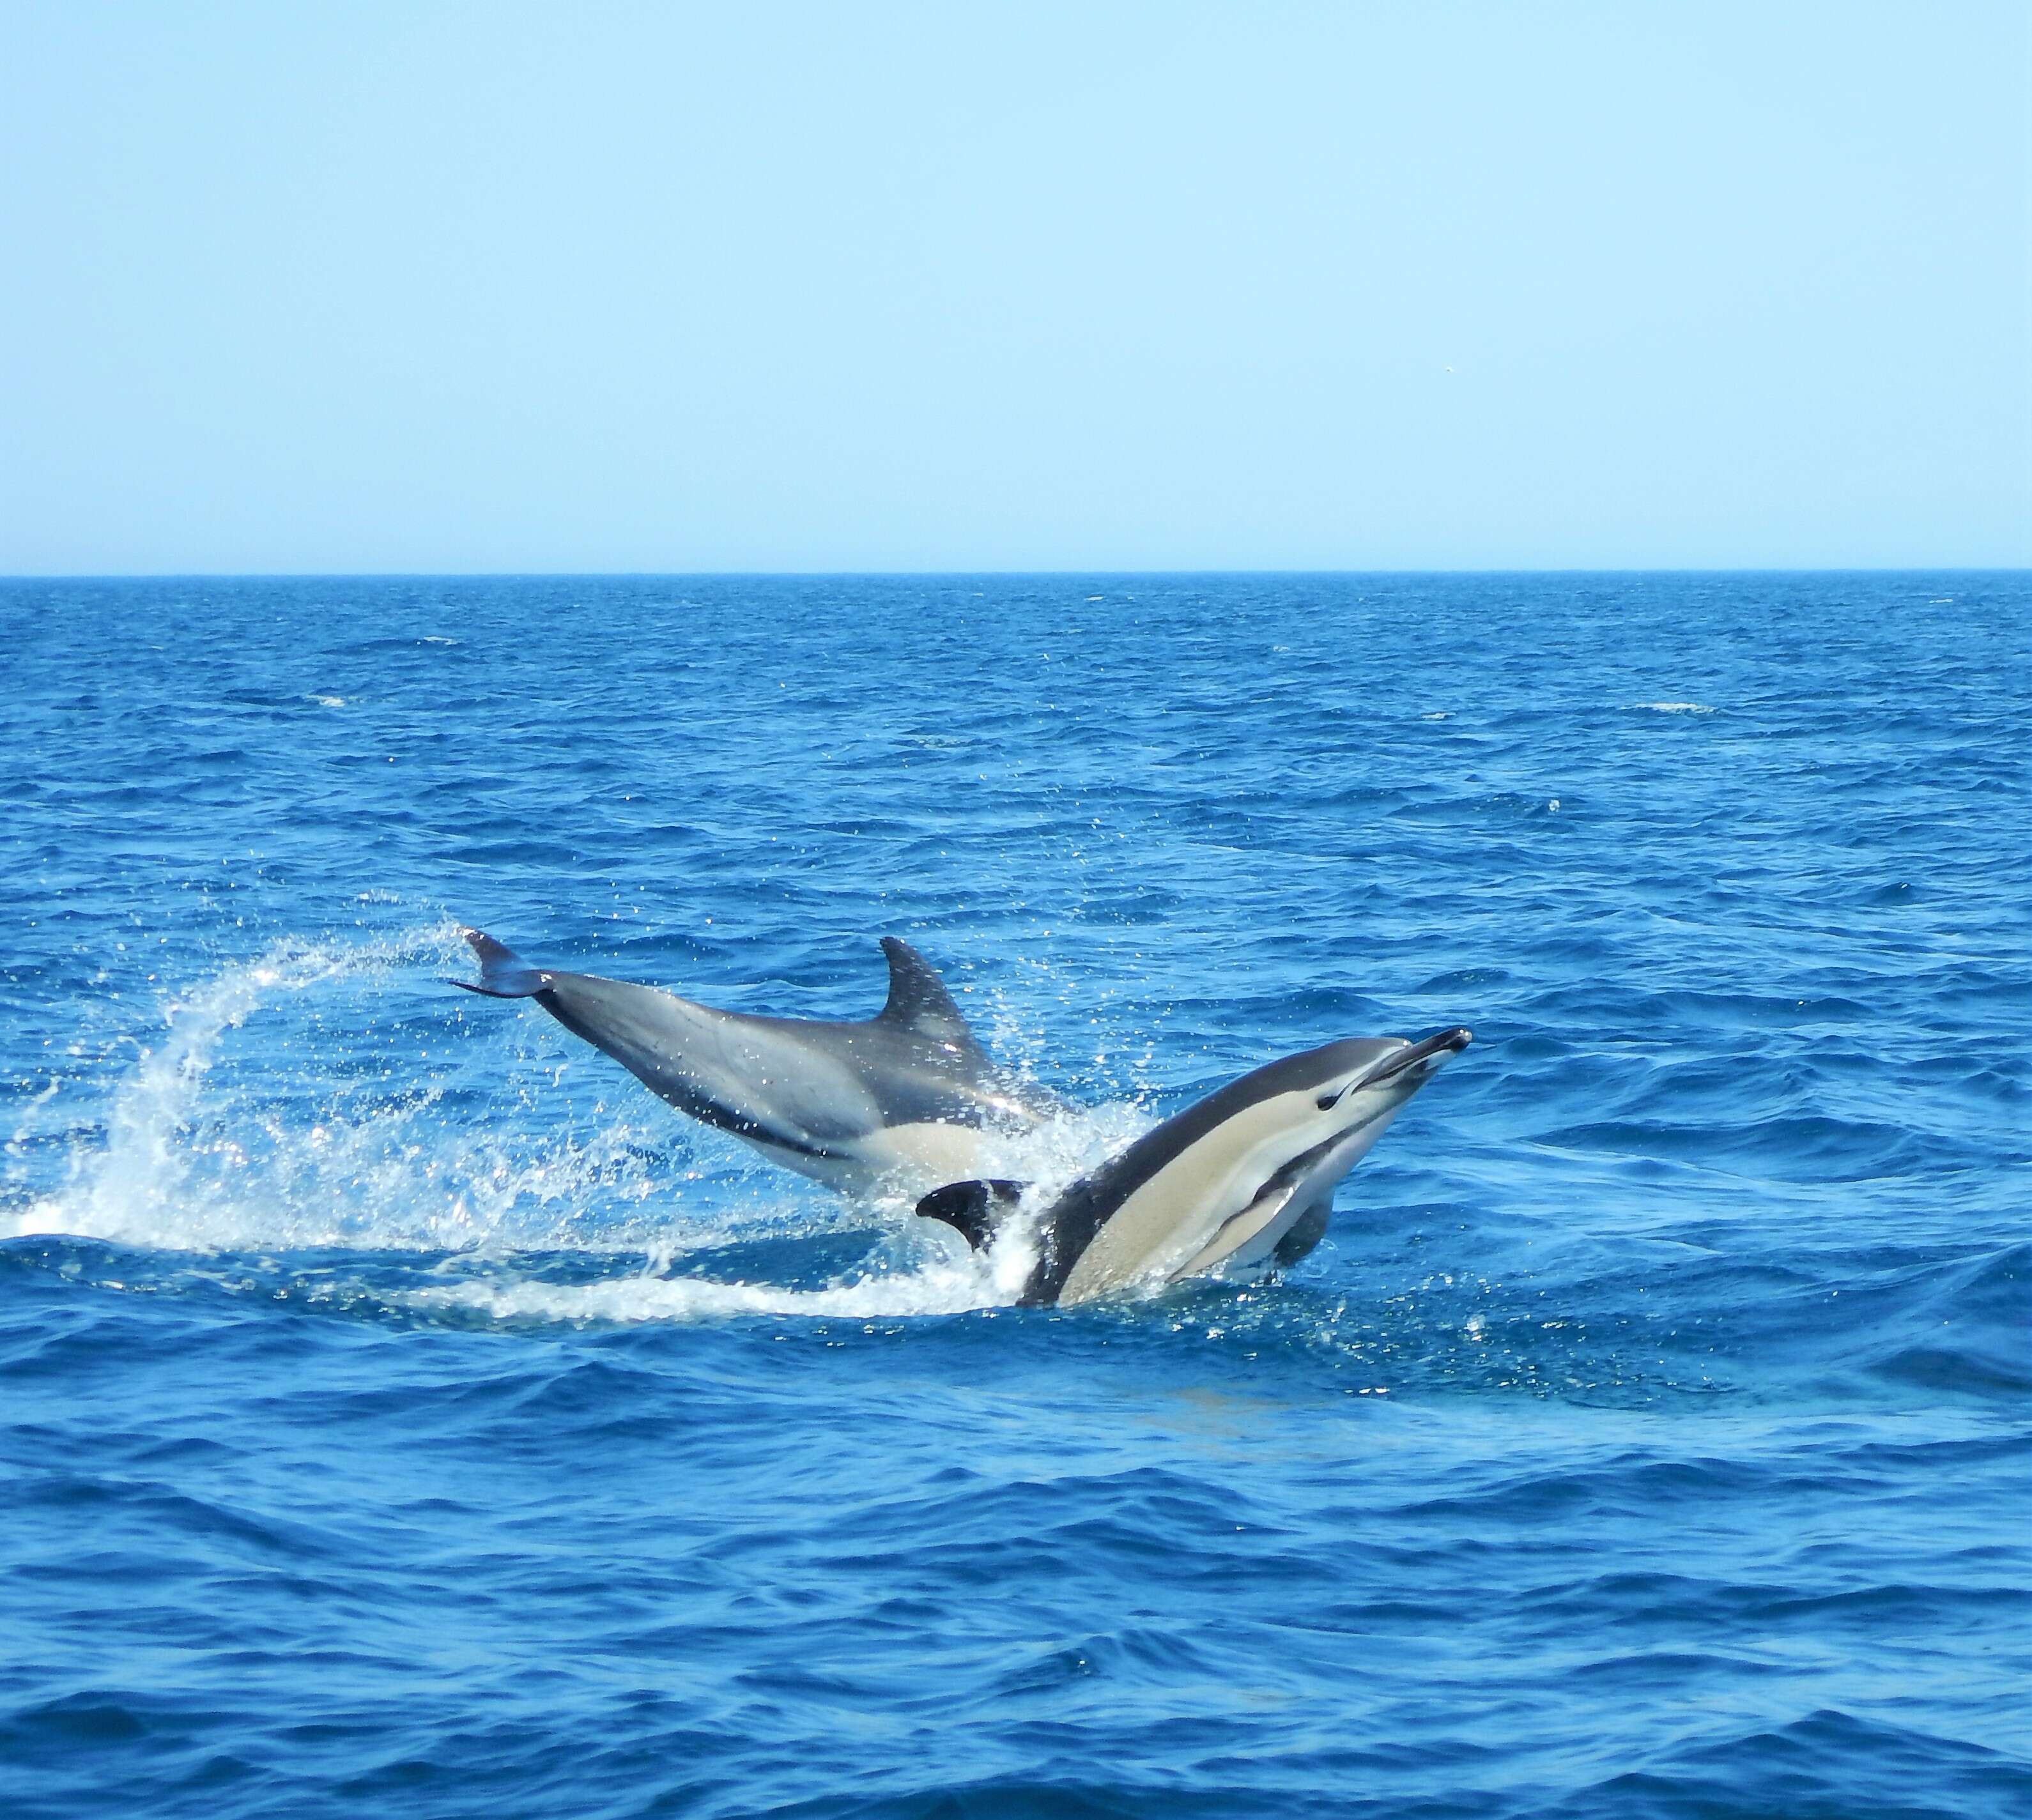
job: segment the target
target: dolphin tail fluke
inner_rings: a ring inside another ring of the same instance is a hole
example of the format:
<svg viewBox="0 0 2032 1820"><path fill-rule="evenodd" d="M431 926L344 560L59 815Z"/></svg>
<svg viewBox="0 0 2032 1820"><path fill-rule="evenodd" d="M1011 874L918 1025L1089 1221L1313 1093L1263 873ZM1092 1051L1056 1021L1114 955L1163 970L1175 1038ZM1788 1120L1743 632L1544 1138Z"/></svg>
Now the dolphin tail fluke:
<svg viewBox="0 0 2032 1820"><path fill-rule="evenodd" d="M476 928L462 928L460 933L474 949L481 965L481 977L478 983L454 979L447 983L475 993L503 998L527 998L544 990L552 981L551 974L532 967L507 946Z"/></svg>
<svg viewBox="0 0 2032 1820"><path fill-rule="evenodd" d="M947 1184L926 1195L915 1204L917 1215L940 1221L961 1233L974 1251L984 1250L1019 1200L1025 1184L1005 1180L972 1180Z"/></svg>

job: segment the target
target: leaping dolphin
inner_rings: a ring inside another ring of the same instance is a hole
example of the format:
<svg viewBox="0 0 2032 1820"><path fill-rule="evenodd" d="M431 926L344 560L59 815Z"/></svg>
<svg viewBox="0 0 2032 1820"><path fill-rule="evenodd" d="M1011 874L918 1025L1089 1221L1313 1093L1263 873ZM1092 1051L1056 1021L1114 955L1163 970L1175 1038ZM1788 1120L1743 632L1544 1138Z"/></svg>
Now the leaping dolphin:
<svg viewBox="0 0 2032 1820"><path fill-rule="evenodd" d="M848 1193L946 1180L978 1170L987 1129L1022 1130L1068 1110L1055 1096L999 1068L978 1044L939 975L918 951L893 936L881 942L890 968L890 994L880 1013L865 1021L803 1020L719 1011L659 989L587 975L534 967L483 931L463 929L482 966L479 983L450 982L473 992L502 998L531 998L568 1029L618 1061L661 1097L692 1116L742 1139L772 1161Z"/></svg>
<svg viewBox="0 0 2032 1820"><path fill-rule="evenodd" d="M1156 1289L1190 1277L1237 1274L1297 1262L1324 1236L1334 1189L1440 1066L1470 1044L1471 1032L1456 1027L1415 1043L1398 1038L1350 1039L1276 1061L1239 1078L1151 1131L1066 1190L1039 1218L1037 1257L1018 1300L1021 1306L1079 1303L1133 1289ZM923 1198L915 1210L957 1229L976 1249L984 1249L1017 1214L1023 1184L997 1180L953 1183Z"/></svg>

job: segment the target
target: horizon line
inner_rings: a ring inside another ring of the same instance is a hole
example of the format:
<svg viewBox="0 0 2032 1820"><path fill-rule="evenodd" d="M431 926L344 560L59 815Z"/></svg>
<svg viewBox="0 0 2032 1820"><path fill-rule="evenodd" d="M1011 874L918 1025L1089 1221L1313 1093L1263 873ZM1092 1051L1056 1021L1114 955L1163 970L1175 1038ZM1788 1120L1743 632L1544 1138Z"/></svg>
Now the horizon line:
<svg viewBox="0 0 2032 1820"><path fill-rule="evenodd" d="M1593 576L1815 575L2032 575L2032 562L1998 564L1945 562L1937 564L1640 565L1480 565L1464 567L1305 567L813 569L179 569L116 571L23 571L0 573L0 584L42 582L435 580L564 580L998 579L1174 579L1194 577L1413 577L1481 576Z"/></svg>

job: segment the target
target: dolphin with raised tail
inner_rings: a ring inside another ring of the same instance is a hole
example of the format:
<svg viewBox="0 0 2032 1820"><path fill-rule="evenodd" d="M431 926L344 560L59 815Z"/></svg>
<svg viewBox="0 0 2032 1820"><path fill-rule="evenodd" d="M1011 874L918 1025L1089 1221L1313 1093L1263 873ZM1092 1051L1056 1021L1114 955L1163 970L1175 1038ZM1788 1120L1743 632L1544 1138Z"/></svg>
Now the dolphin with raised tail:
<svg viewBox="0 0 2032 1820"><path fill-rule="evenodd" d="M1081 1303L1104 1296L1151 1293L1188 1277L1252 1274L1298 1261L1324 1236L1335 1188L1439 1067L1470 1044L1471 1032L1457 1027L1415 1042L1395 1038L1349 1039L1272 1063L1235 1080L1147 1133L1066 1190L1036 1217L1037 1257L1018 1300L1020 1306ZM918 1201L917 1213L953 1226L977 1250L986 1250L1007 1226L1026 1218L1022 1183L976 1180L947 1184Z"/></svg>
<svg viewBox="0 0 2032 1820"><path fill-rule="evenodd" d="M892 936L881 941L891 972L887 1001L875 1017L858 1022L796 1020L719 1011L657 988L533 965L478 929L461 931L481 962L480 981L450 983L492 998L532 999L565 1027L622 1064L661 1097L689 1115L741 1139L772 1161L850 1194L951 1180L979 1168L987 1131L1021 1131L1069 1110L1056 1097L999 1067L978 1044L939 974L916 949Z"/></svg>

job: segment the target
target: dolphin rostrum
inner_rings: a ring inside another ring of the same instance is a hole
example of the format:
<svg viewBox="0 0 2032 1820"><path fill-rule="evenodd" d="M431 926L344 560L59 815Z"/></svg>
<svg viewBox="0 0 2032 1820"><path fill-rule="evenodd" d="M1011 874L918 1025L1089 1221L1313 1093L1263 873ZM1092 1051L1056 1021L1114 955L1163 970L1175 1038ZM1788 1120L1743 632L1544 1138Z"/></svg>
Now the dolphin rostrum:
<svg viewBox="0 0 2032 1820"><path fill-rule="evenodd" d="M774 1162L849 1193L865 1193L886 1183L941 1181L979 1168L985 1129L1021 1130L1068 1110L1051 1095L999 1068L975 1040L946 986L924 956L897 938L883 938L891 988L883 1011L867 1021L803 1020L719 1011L656 988L532 965L481 931L461 931L481 961L480 981L450 983L497 998L531 998L567 1028L621 1063L657 1094L689 1115L742 1139Z"/></svg>
<svg viewBox="0 0 2032 1820"><path fill-rule="evenodd" d="M1324 1236L1334 1190L1421 1087L1472 1038L1457 1027L1414 1043L1397 1038L1350 1039L1278 1061L1239 1078L1151 1131L1064 1191L1039 1217L1037 1257L1018 1299L1019 1305L1073 1303L1137 1289L1156 1289L1190 1276L1241 1274L1297 1262ZM984 1249L1016 1215L1023 1184L999 1180L950 1184L919 1200L917 1212L955 1227L976 1249Z"/></svg>

